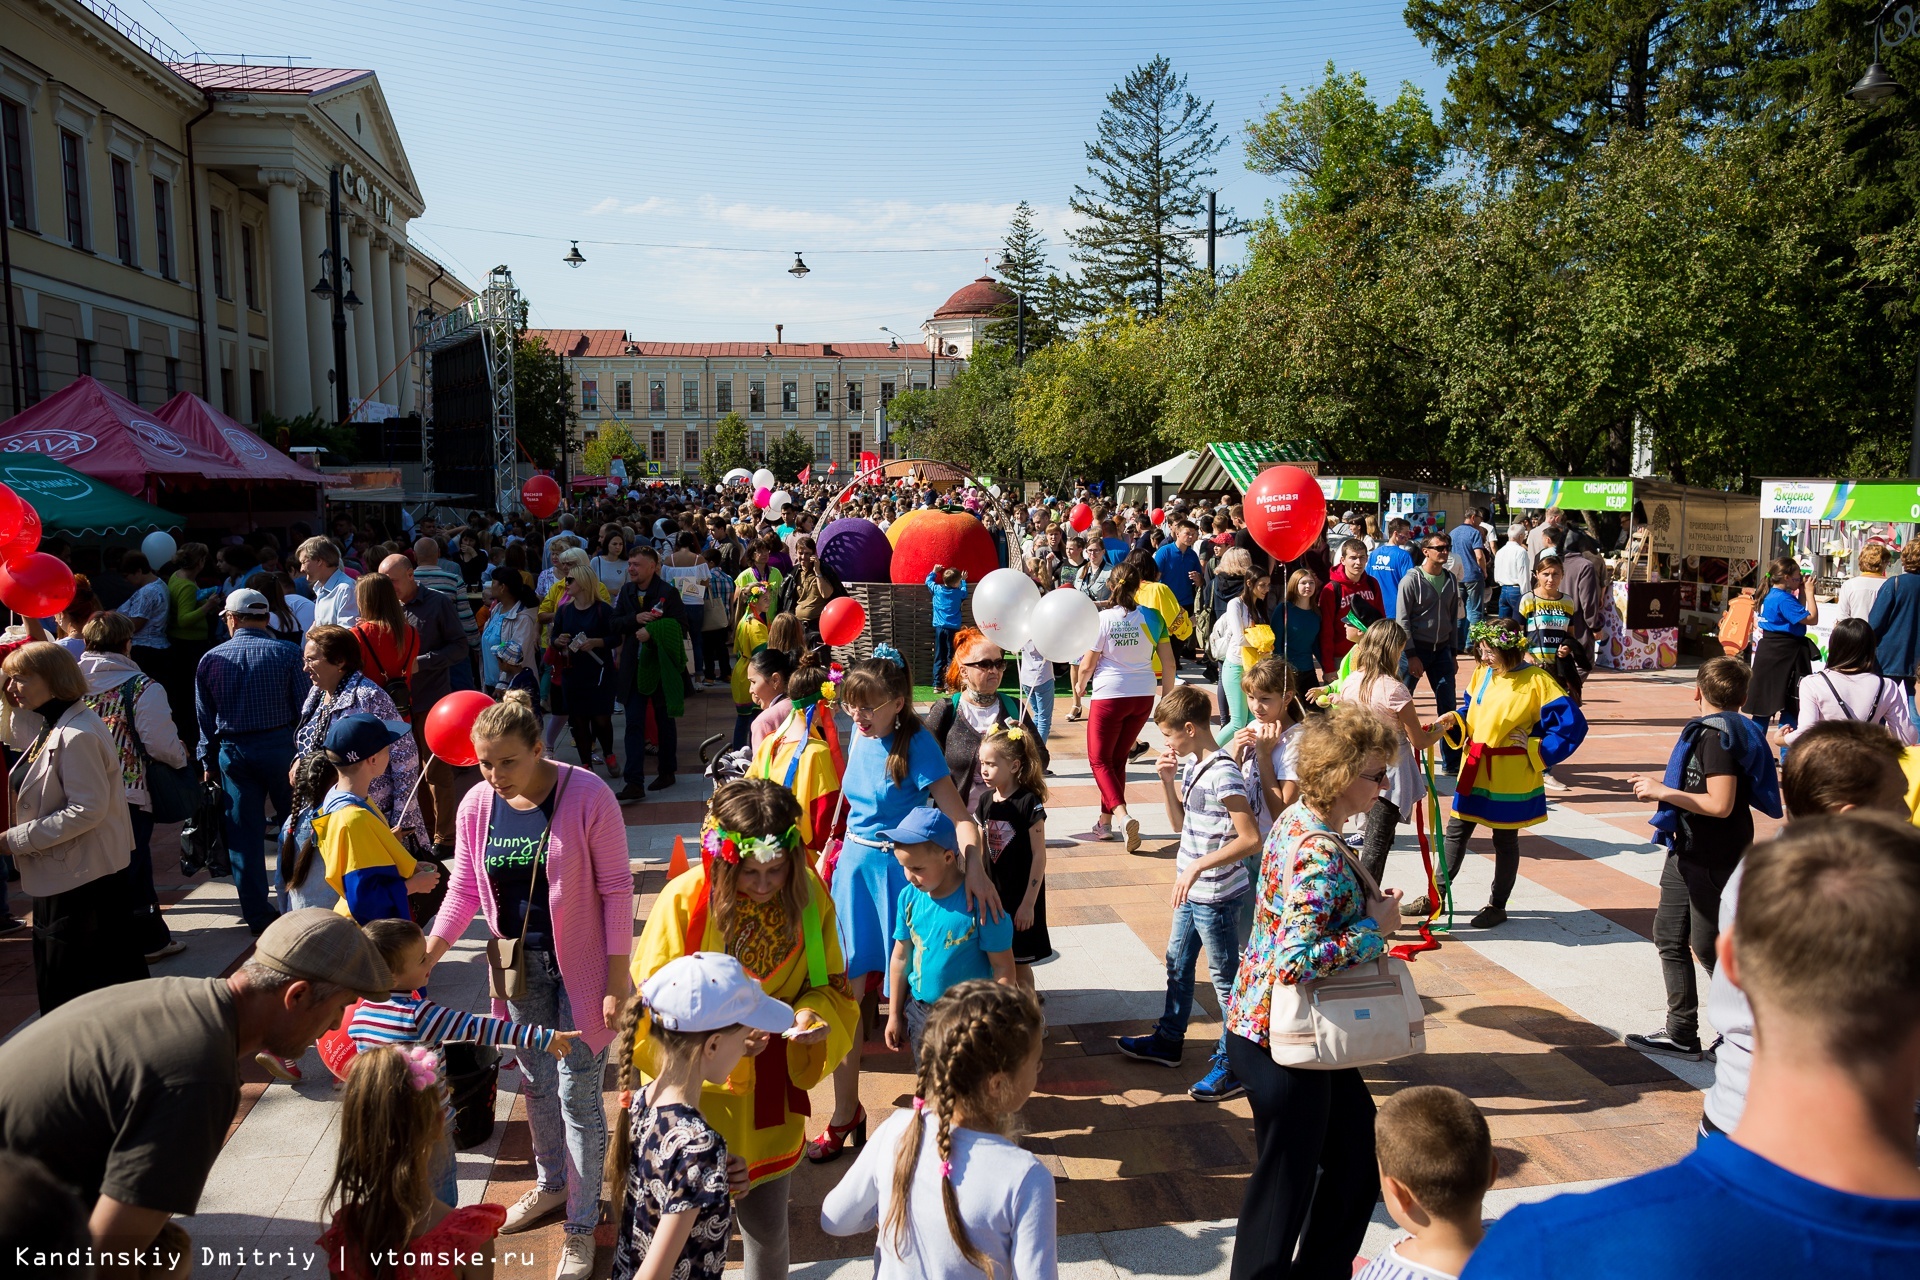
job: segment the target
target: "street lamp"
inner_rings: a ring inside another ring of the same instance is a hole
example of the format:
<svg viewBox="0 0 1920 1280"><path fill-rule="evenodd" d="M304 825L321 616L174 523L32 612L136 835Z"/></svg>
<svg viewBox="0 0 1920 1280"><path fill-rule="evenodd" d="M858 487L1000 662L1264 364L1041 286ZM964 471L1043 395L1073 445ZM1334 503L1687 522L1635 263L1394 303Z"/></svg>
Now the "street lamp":
<svg viewBox="0 0 1920 1280"><path fill-rule="evenodd" d="M573 268L581 266L586 260L578 249L578 241L571 241L571 247L569 253L561 260Z"/></svg>
<svg viewBox="0 0 1920 1280"><path fill-rule="evenodd" d="M787 271L796 278L803 278L811 271L804 262L799 252L796 252L795 262Z"/></svg>
<svg viewBox="0 0 1920 1280"><path fill-rule="evenodd" d="M899 350L899 336L887 326L880 326L880 331L889 334L890 338L888 346L889 351L892 352Z"/></svg>
<svg viewBox="0 0 1920 1280"><path fill-rule="evenodd" d="M1024 295L1018 288L1012 288L1016 303L1016 367L1023 365L1024 355ZM1003 251L1003 257L993 270L1005 280L1011 278L1011 273L1017 269L1009 255Z"/></svg>
<svg viewBox="0 0 1920 1280"><path fill-rule="evenodd" d="M1916 25L1913 9L1899 0L1886 0L1871 22L1874 34L1874 57L1864 75L1847 91L1846 96L1864 105L1872 106L1897 94L1903 88L1886 69L1880 59L1881 46L1896 47L1910 39L1920 27ZM1895 19L1894 31L1888 33L1886 26L1890 13ZM1894 14L1897 5L1901 10Z"/></svg>

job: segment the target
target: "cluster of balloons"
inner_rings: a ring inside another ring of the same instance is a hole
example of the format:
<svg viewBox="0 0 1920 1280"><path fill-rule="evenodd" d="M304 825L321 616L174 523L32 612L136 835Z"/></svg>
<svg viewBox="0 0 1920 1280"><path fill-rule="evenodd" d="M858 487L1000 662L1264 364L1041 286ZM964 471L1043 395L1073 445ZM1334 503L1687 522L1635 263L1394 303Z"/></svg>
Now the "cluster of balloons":
<svg viewBox="0 0 1920 1280"><path fill-rule="evenodd" d="M1018 651L1030 644L1049 662L1073 662L1087 652L1097 639L1100 625L1097 606L1085 595L1070 588L1060 588L1043 595L1033 581L1019 570L1001 567L983 577L974 592L974 620L987 638L1007 650Z"/></svg>
<svg viewBox="0 0 1920 1280"><path fill-rule="evenodd" d="M522 503L530 514L538 519L544 519L552 515L559 507L562 495L559 485L550 475L535 475L524 483L521 493Z"/></svg>
<svg viewBox="0 0 1920 1280"><path fill-rule="evenodd" d="M765 510L778 517L793 500L791 493L785 490L770 490L766 487L757 487L752 499L756 507Z"/></svg>
<svg viewBox="0 0 1920 1280"><path fill-rule="evenodd" d="M38 551L43 527L36 509L4 484L0 484L0 603L25 616L48 617L70 605L75 593L75 579L68 564L51 555Z"/></svg>

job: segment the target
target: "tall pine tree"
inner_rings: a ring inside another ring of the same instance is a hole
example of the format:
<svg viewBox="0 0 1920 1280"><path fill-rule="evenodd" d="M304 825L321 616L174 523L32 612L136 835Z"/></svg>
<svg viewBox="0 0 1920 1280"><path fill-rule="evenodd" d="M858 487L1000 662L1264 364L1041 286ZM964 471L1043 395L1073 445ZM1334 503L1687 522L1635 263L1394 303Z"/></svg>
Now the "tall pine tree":
<svg viewBox="0 0 1920 1280"><path fill-rule="evenodd" d="M1176 75L1163 55L1133 70L1109 95L1099 121L1097 140L1085 145L1090 185L1076 186L1070 207L1088 221L1069 233L1089 301L1104 308L1125 303L1147 317L1160 315L1170 285L1194 266L1193 230L1205 207L1206 193L1200 182L1216 173L1210 161L1225 145L1212 118L1212 106L1186 91L1186 76Z"/></svg>
<svg viewBox="0 0 1920 1280"><path fill-rule="evenodd" d="M1022 200L1003 240L1003 267L998 271L1005 283L1024 299L1024 348L1028 353L1046 346L1064 336L1073 322L1072 305L1073 284L1050 271L1047 260L1048 240L1034 223L1031 205ZM988 340L1014 349L1022 335L1016 308L1008 307L1006 318L990 324L986 335Z"/></svg>

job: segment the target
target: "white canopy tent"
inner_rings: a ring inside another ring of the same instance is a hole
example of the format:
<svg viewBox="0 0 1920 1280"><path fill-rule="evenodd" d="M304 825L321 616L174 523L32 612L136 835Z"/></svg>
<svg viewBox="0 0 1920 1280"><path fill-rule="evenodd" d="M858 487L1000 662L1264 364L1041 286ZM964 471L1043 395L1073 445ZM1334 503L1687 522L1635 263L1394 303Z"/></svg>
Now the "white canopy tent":
<svg viewBox="0 0 1920 1280"><path fill-rule="evenodd" d="M1171 494L1181 486L1199 459L1199 452L1190 450L1161 463L1119 481L1117 487L1117 499L1124 504L1142 502L1151 499L1152 481L1156 478L1161 480L1164 493Z"/></svg>

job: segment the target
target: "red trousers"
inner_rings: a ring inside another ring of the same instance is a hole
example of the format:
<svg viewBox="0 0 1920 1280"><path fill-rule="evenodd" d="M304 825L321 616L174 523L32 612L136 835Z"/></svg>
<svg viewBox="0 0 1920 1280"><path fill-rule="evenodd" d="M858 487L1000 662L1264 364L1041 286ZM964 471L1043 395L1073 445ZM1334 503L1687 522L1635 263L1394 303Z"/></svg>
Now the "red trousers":
<svg viewBox="0 0 1920 1280"><path fill-rule="evenodd" d="M1124 790L1128 752L1151 715L1154 699L1153 695L1091 699L1088 712L1087 749L1091 770L1100 794L1102 814L1108 814L1126 803Z"/></svg>

